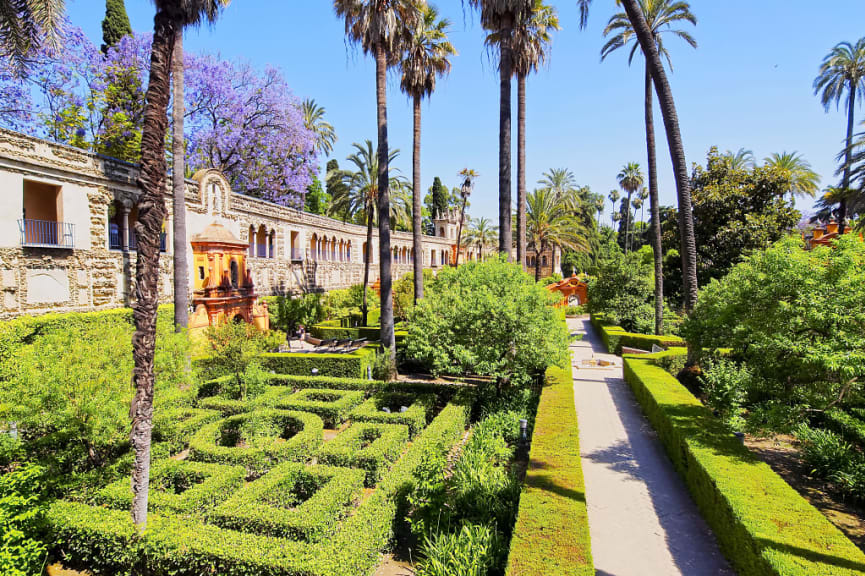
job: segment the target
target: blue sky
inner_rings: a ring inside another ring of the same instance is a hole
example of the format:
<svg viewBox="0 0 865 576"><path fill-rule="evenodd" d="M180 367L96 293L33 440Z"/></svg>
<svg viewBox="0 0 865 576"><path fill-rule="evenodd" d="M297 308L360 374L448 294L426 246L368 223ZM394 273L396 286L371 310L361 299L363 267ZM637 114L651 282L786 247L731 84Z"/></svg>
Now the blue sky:
<svg viewBox="0 0 865 576"><path fill-rule="evenodd" d="M691 5L700 22L692 32L700 44L696 51L672 37L667 43L676 67L670 79L678 108L688 162L704 162L709 147L753 150L758 159L784 150L801 152L823 178L823 186L834 183L835 157L842 147L845 128L844 110L826 113L813 93L812 82L823 56L839 41L854 41L865 33L865 1L835 0L815 4L804 0L692 0ZM603 26L616 9L614 0L595 0L587 30L579 30L576 0L554 1L564 29L555 37L550 63L528 83L527 169L529 188L550 168L567 167L575 173L578 182L606 195L616 184L615 175L629 160L645 164L643 116L643 62L637 59L629 69L625 51L600 62ZM186 50L220 53L224 58L248 60L260 68L269 63L281 68L298 98L312 97L326 109L339 137L333 156L341 161L351 152L351 143L375 138L376 128L373 61L344 43L344 23L336 18L329 0L234 0L216 25L187 32ZM498 77L483 48L484 33L475 14L463 11L460 0L438 0L437 6L453 23L451 38L459 52L449 77L442 79L436 92L424 106L422 173L424 190L437 175L449 186L457 184L457 171L468 166L482 174L472 198L472 214L497 220L498 112ZM403 151L395 166L411 176L411 107L393 73L388 86L390 143ZM100 43L103 0L68 0L69 18L95 42ZM658 112L659 172L662 204L675 204L674 181ZM153 5L147 0L125 0L135 31L152 30ZM799 203L807 211L810 201ZM857 122L865 117L859 108Z"/></svg>

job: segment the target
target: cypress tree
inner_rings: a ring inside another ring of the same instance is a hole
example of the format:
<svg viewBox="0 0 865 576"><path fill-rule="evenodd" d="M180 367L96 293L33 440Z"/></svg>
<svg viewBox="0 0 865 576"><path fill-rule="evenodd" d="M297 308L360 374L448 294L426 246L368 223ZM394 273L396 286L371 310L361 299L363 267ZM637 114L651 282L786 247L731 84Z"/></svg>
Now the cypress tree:
<svg viewBox="0 0 865 576"><path fill-rule="evenodd" d="M439 177L435 177L432 187L432 205L433 209L432 218L439 218L448 210L448 194L447 190L443 185Z"/></svg>
<svg viewBox="0 0 865 576"><path fill-rule="evenodd" d="M105 53L112 47L116 45L124 36L132 35L132 28L126 10L124 0L106 0L106 11L104 20L102 21L103 39L103 43L101 47L102 52Z"/></svg>

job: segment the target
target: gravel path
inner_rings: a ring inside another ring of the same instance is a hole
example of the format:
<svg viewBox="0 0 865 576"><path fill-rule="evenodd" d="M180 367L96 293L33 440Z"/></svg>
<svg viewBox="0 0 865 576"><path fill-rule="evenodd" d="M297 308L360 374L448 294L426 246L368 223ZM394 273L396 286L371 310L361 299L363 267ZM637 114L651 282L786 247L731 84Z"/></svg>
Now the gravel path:
<svg viewBox="0 0 865 576"><path fill-rule="evenodd" d="M675 575L700 576L734 576L733 572L720 552L713 534L705 523L639 407L622 375L622 359L606 353L602 343L587 319L568 319L568 325L572 333L584 333L583 340L572 344L575 402L579 420L581 448L594 561L597 576L652 576ZM611 360L615 365L607 368L585 366L583 360Z"/></svg>

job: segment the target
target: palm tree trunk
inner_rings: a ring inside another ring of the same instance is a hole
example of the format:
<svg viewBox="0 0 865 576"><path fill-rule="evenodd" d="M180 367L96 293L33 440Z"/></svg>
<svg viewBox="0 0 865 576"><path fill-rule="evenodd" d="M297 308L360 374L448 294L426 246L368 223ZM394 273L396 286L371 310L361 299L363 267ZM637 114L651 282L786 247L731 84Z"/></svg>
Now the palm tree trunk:
<svg viewBox="0 0 865 576"><path fill-rule="evenodd" d="M506 18L502 28L502 40L500 44L500 123L499 146L499 252L506 255L508 261L512 261L511 248L512 244L511 205L511 148L512 144L511 127L511 81L513 65L511 44L512 26L512 18Z"/></svg>
<svg viewBox="0 0 865 576"><path fill-rule="evenodd" d="M850 159L852 150L852 144L855 114L855 105L856 87L851 84L849 93L848 110L848 122L846 140L845 158L843 175L842 180L842 188L843 194L839 204L838 217L839 235L843 235L846 227L848 204L847 191L850 185L851 171Z"/></svg>
<svg viewBox="0 0 865 576"><path fill-rule="evenodd" d="M627 202L625 218L625 254L629 254L630 241L630 234L631 199L632 193L629 189L627 196Z"/></svg>
<svg viewBox="0 0 865 576"><path fill-rule="evenodd" d="M527 200L526 175L526 75L519 73L518 80L518 144L517 175L518 179L517 250L517 258L521 266L525 269L527 244L526 237L526 204Z"/></svg>
<svg viewBox="0 0 865 576"><path fill-rule="evenodd" d="M391 356L392 363L395 362L395 343L393 309L391 267L392 255L391 251L390 228L389 167L389 153L388 149L386 77L387 69L386 53L383 44L378 44L375 51L376 59L376 82L378 133L378 197L380 265L381 341L382 346L388 349Z"/></svg>
<svg viewBox="0 0 865 576"><path fill-rule="evenodd" d="M368 326L368 311L367 292L369 284L369 276L371 261L374 215L373 206L369 205L367 209L368 214L367 219L367 239L366 248L364 252L365 263L364 270L362 306L362 326Z"/></svg>
<svg viewBox="0 0 865 576"><path fill-rule="evenodd" d="M645 76L645 115L646 137L648 156L648 171L650 206L650 216L652 223L650 232L652 245L654 253L655 279L655 332L657 336L663 334L663 312L664 308L662 239L660 224L659 197L657 174L657 163L653 111L653 91L651 75L647 65Z"/></svg>
<svg viewBox="0 0 865 576"><path fill-rule="evenodd" d="M537 283L540 279L540 260L541 250L536 246L535 252L536 256L535 263L535 280Z"/></svg>
<svg viewBox="0 0 865 576"><path fill-rule="evenodd" d="M658 52L654 37L636 0L620 0L635 31L646 59L660 104L677 185L678 206L685 307L685 312L690 312L696 303L698 295L696 246L689 175L675 104L670 86Z"/></svg>
<svg viewBox="0 0 865 576"><path fill-rule="evenodd" d="M185 201L185 155L184 122L185 107L184 96L184 66L182 30L178 30L176 34L172 72L173 76L173 176L172 180L173 190L173 219L174 315L175 330L179 332L188 327L189 289L189 268L187 258L186 239L187 235Z"/></svg>
<svg viewBox="0 0 865 576"><path fill-rule="evenodd" d="M458 225L458 231L456 253L454 266L457 267L459 264L459 260L461 248L461 239L463 227L463 223L465 218L465 211L467 200L467 196L464 195L460 214L460 221Z"/></svg>
<svg viewBox="0 0 865 576"><path fill-rule="evenodd" d="M132 479L133 500L132 513L133 523L143 531L146 527L147 519L154 384L154 362L156 331L160 245L160 235L166 212L164 201L167 167L164 144L168 123L167 111L169 101L171 64L177 25L163 10L155 15L148 89L147 87L141 148L142 158L138 184L142 191L138 207L139 214L135 228L137 236L136 299L133 313L135 328L132 342L134 363L133 380L135 391L130 410L132 422L130 441L134 452Z"/></svg>
<svg viewBox="0 0 865 576"><path fill-rule="evenodd" d="M423 298L423 255L422 232L422 207L421 184L421 102L420 98L414 97L414 132L413 169L413 233L414 263L414 292L415 304Z"/></svg>

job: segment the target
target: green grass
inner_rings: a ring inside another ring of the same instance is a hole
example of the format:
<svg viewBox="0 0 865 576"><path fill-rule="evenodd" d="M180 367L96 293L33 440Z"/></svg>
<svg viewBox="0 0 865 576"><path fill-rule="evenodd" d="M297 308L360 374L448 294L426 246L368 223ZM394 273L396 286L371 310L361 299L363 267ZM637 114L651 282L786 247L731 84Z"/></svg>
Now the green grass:
<svg viewBox="0 0 865 576"><path fill-rule="evenodd" d="M652 357L625 357L625 376L679 473L685 481L701 512L716 535L722 550L740 576L850 576L865 574L865 554L769 467L754 456L683 386L662 367L654 365Z"/></svg>
<svg viewBox="0 0 865 576"><path fill-rule="evenodd" d="M541 397L534 429L529 466L520 500L518 516L508 560L506 576L533 576L543 574L553 574L560 576L594 575L583 477L580 456L578 423L575 410L572 380L568 371L555 367L547 370L546 385Z"/></svg>

